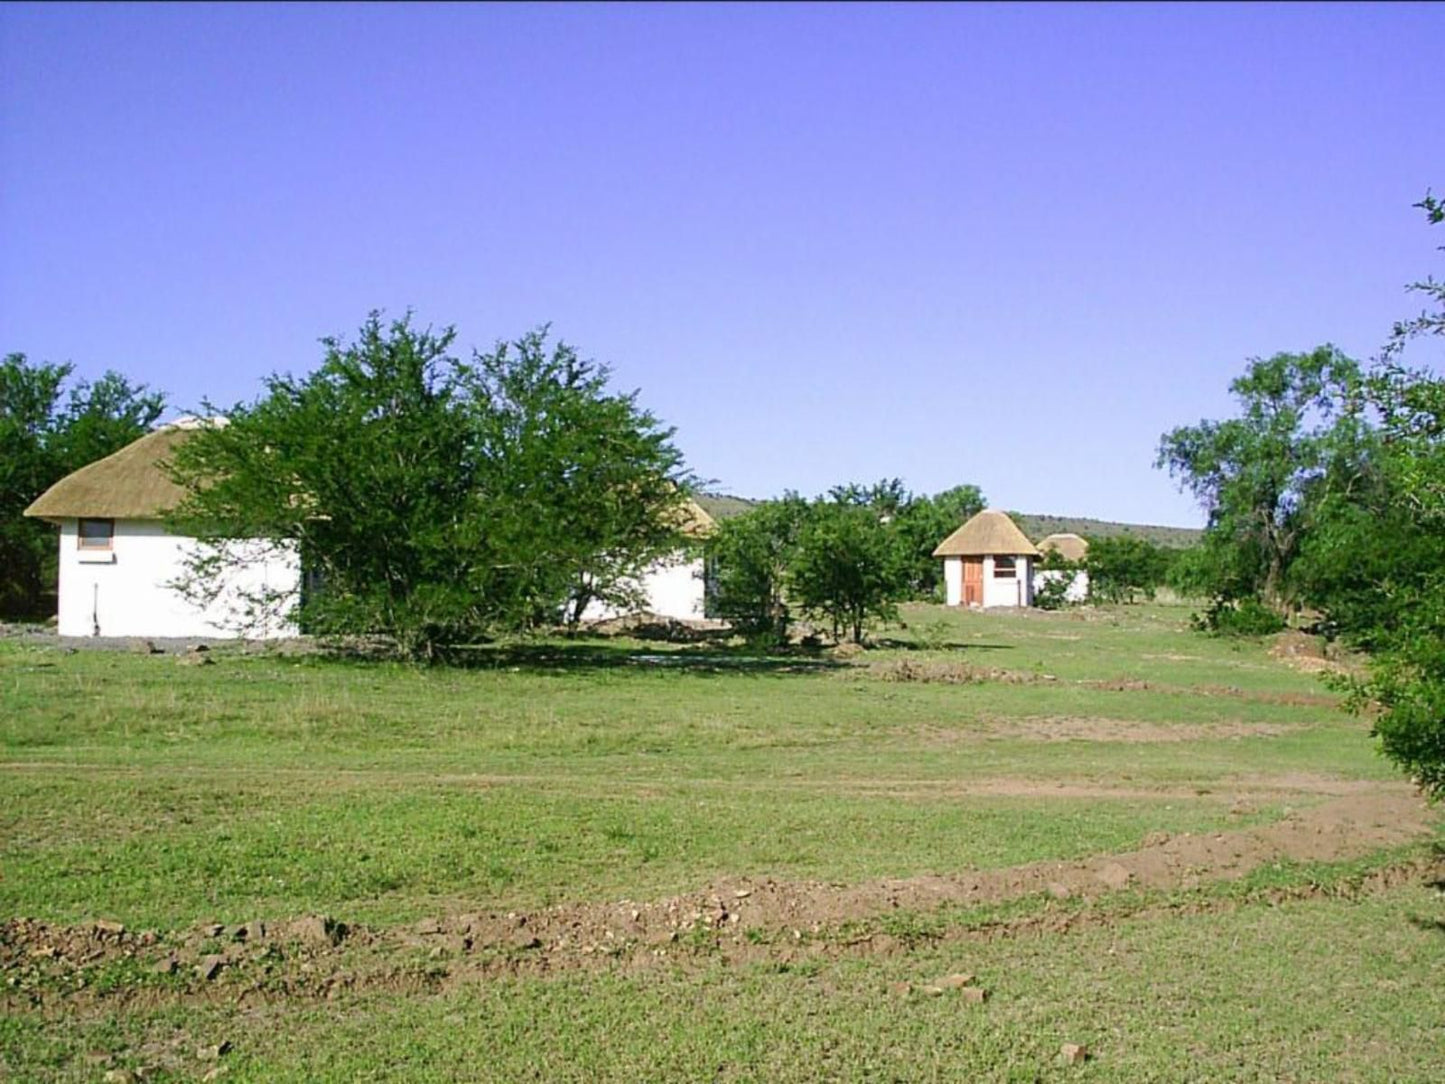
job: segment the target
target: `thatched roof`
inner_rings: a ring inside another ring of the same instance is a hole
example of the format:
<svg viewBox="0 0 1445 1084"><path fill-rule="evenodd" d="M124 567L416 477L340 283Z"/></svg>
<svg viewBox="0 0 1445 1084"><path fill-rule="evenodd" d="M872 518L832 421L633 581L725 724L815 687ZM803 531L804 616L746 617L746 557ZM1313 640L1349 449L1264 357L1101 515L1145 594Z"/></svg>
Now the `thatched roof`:
<svg viewBox="0 0 1445 1084"><path fill-rule="evenodd" d="M679 509L677 527L687 538L702 539L708 537L717 527L715 519L695 500L687 498Z"/></svg>
<svg viewBox="0 0 1445 1084"><path fill-rule="evenodd" d="M1046 554L1055 550L1066 560L1073 562L1083 561L1087 557L1088 541L1075 533L1066 532L1051 534L1040 541L1037 547L1041 554Z"/></svg>
<svg viewBox="0 0 1445 1084"><path fill-rule="evenodd" d="M987 509L978 513L940 543L933 552L934 557L999 555L1004 556L1038 556L1038 550L1003 511Z"/></svg>
<svg viewBox="0 0 1445 1084"><path fill-rule="evenodd" d="M25 515L53 520L84 517L124 519L157 519L177 505L185 495L184 489L171 480L162 465L176 446L188 436L193 426L169 425L146 434L112 454L77 470L51 486L25 510Z"/></svg>

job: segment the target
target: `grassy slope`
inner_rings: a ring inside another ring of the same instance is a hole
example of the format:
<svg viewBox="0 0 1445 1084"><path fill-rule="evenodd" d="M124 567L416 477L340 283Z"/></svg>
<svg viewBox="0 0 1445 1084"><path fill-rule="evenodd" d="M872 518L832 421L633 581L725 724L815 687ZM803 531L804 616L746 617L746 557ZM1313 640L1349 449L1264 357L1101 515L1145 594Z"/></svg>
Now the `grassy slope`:
<svg viewBox="0 0 1445 1084"><path fill-rule="evenodd" d="M1318 682L1268 659L1260 647L1202 639L1183 631L1182 612L1158 606L1094 615L972 615L917 608L868 663L960 661L1056 678L1025 684L952 685L884 682L860 667L790 669L676 654L677 665L639 663L622 645L583 645L559 659L495 658L496 669L432 672L256 657L183 668L167 657L88 654L0 643L0 913L72 921L101 916L165 927L324 910L348 921L392 922L453 909L664 895L731 874L850 881L1130 849L1150 830L1204 832L1240 823L1226 795L1265 778L1389 779L1359 724L1320 703ZM240 1036L225 1011L194 1004L88 1015L65 1025L27 1014L0 1021L0 1076L94 1078L77 1055L95 1045L124 1052L178 1031L198 1042L225 1029L238 1047L232 1079L384 1079L404 1063L407 1079L880 1079L1033 1078L1062 1071L1049 1060L1061 1040L1087 1041L1101 1057L1075 1073L1115 1079L1429 1079L1412 1071L1440 1049L1441 936L1407 920L1439 905L1418 889L1360 902L1253 903L1221 916L1166 915L1063 936L933 945L889 960L821 960L637 976L608 972L513 980L428 996L361 995L347 1002L257 1009ZM885 983L961 969L978 972L996 992L989 1005L967 1011L952 1001L889 1001ZM998 779L1121 786L1131 793L1113 798L969 794L969 784ZM1050 726L1087 722L1130 725L1131 741L1045 741ZM1254 819L1313 800L1304 793L1261 798Z"/></svg>

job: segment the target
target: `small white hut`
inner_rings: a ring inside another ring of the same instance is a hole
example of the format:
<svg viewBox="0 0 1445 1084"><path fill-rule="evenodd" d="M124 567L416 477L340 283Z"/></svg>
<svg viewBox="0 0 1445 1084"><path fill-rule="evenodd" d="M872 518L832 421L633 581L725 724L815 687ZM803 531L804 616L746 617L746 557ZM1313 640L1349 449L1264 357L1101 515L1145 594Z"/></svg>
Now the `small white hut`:
<svg viewBox="0 0 1445 1084"><path fill-rule="evenodd" d="M644 601L644 612L660 617L682 620L700 620L705 617L706 593L704 558L699 553L684 551L658 561L643 572L635 585ZM717 526L713 517L691 498L682 504L680 530L686 537L699 541L707 537ZM586 622L604 621L630 615L631 611L595 599L583 609L582 620Z"/></svg>
<svg viewBox="0 0 1445 1084"><path fill-rule="evenodd" d="M1088 552L1088 541L1075 533L1065 532L1049 535L1040 541L1037 548L1044 559L1051 553L1056 553L1063 559L1079 566L1086 560ZM1069 603L1081 603L1088 599L1089 579L1087 571L1081 567L1070 570L1040 568L1034 573L1035 594L1040 584L1067 578L1069 583L1064 596Z"/></svg>
<svg viewBox="0 0 1445 1084"><path fill-rule="evenodd" d="M220 595L204 607L190 602L171 585L185 574L186 561L198 545L197 540L167 532L161 518L183 498L184 490L172 481L163 465L174 448L200 423L190 419L153 430L120 450L61 479L27 508L24 513L59 525L58 631L61 636L220 638L237 636L242 594L266 593L283 599L299 590L300 562L294 549L257 540L259 560L239 568ZM249 636L271 639L297 635L293 625L279 621L245 630Z"/></svg>
<svg viewBox="0 0 1445 1084"><path fill-rule="evenodd" d="M1039 555L1038 550L1003 511L987 509L974 516L940 543L932 554L944 560L946 601L949 606L994 607L1025 607L1032 604L1033 564Z"/></svg>

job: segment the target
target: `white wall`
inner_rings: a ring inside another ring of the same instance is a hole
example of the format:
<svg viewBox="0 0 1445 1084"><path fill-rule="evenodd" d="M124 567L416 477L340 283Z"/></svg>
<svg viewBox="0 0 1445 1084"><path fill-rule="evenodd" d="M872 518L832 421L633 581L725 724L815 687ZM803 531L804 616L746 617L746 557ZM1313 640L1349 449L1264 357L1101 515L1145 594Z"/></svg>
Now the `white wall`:
<svg viewBox="0 0 1445 1084"><path fill-rule="evenodd" d="M1011 607L1028 606L1032 604L1032 558L1020 556L1015 558L1015 577L998 578L995 573L995 557L986 555L983 560L983 607Z"/></svg>
<svg viewBox="0 0 1445 1084"><path fill-rule="evenodd" d="M228 638L237 636L238 591L254 592L264 588L293 598L299 587L300 563L294 549L263 543L246 543L263 560L238 571L231 577L229 590L204 610L192 604L166 584L182 575L186 556L198 545L193 539L168 534L157 521L117 520L111 551L79 550L76 519L62 522L59 541L59 634L63 636L92 636L98 624L100 635L126 637ZM297 635L294 626L275 621L246 633L253 638L279 638Z"/></svg>
<svg viewBox="0 0 1445 1084"><path fill-rule="evenodd" d="M944 558L944 574L946 594L946 605L955 606L961 605L962 599L963 573L963 558L954 556Z"/></svg>
<svg viewBox="0 0 1445 1084"><path fill-rule="evenodd" d="M1033 558L1019 557L1015 559L1016 576L1012 578L998 578L995 573L995 557L986 555L982 559L983 607L1016 607L1033 605ZM944 562L946 605L957 606L962 604L964 571L964 559L960 557L945 557Z"/></svg>
<svg viewBox="0 0 1445 1084"><path fill-rule="evenodd" d="M658 562L646 571L638 582L647 600L645 608L650 613L681 620L698 620L703 618L705 605L704 560L699 558ZM584 621L606 620L624 615L628 611L594 600L584 609L582 617Z"/></svg>
<svg viewBox="0 0 1445 1084"><path fill-rule="evenodd" d="M1083 570L1069 571L1057 569L1035 571L1033 579L1036 594L1040 584L1057 579L1072 577L1065 595L1067 601L1071 603L1081 603L1087 600L1089 581L1088 573Z"/></svg>

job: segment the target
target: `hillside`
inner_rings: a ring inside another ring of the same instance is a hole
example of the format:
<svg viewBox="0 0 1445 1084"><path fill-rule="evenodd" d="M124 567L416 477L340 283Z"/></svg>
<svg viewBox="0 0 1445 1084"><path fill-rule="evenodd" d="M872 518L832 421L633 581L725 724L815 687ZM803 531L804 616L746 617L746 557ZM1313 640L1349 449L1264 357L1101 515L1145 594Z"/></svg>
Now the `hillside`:
<svg viewBox="0 0 1445 1084"><path fill-rule="evenodd" d="M1200 529L1155 525L1133 524L1091 518L1009 512L1028 537L1035 541L1054 533L1074 533L1087 537L1133 536L1143 538L1159 545L1175 548L1186 548L1196 543L1202 533ZM715 519L722 520L741 513L759 502L751 499L721 494L702 494L695 499Z"/></svg>
<svg viewBox="0 0 1445 1084"><path fill-rule="evenodd" d="M1158 545L1173 548L1186 548L1195 544L1203 533L1200 529L1154 525L1131 524L1084 517L1072 517L1041 514L1010 513L1024 533L1036 541L1052 533L1073 533L1086 537L1103 537L1130 536L1143 538Z"/></svg>

